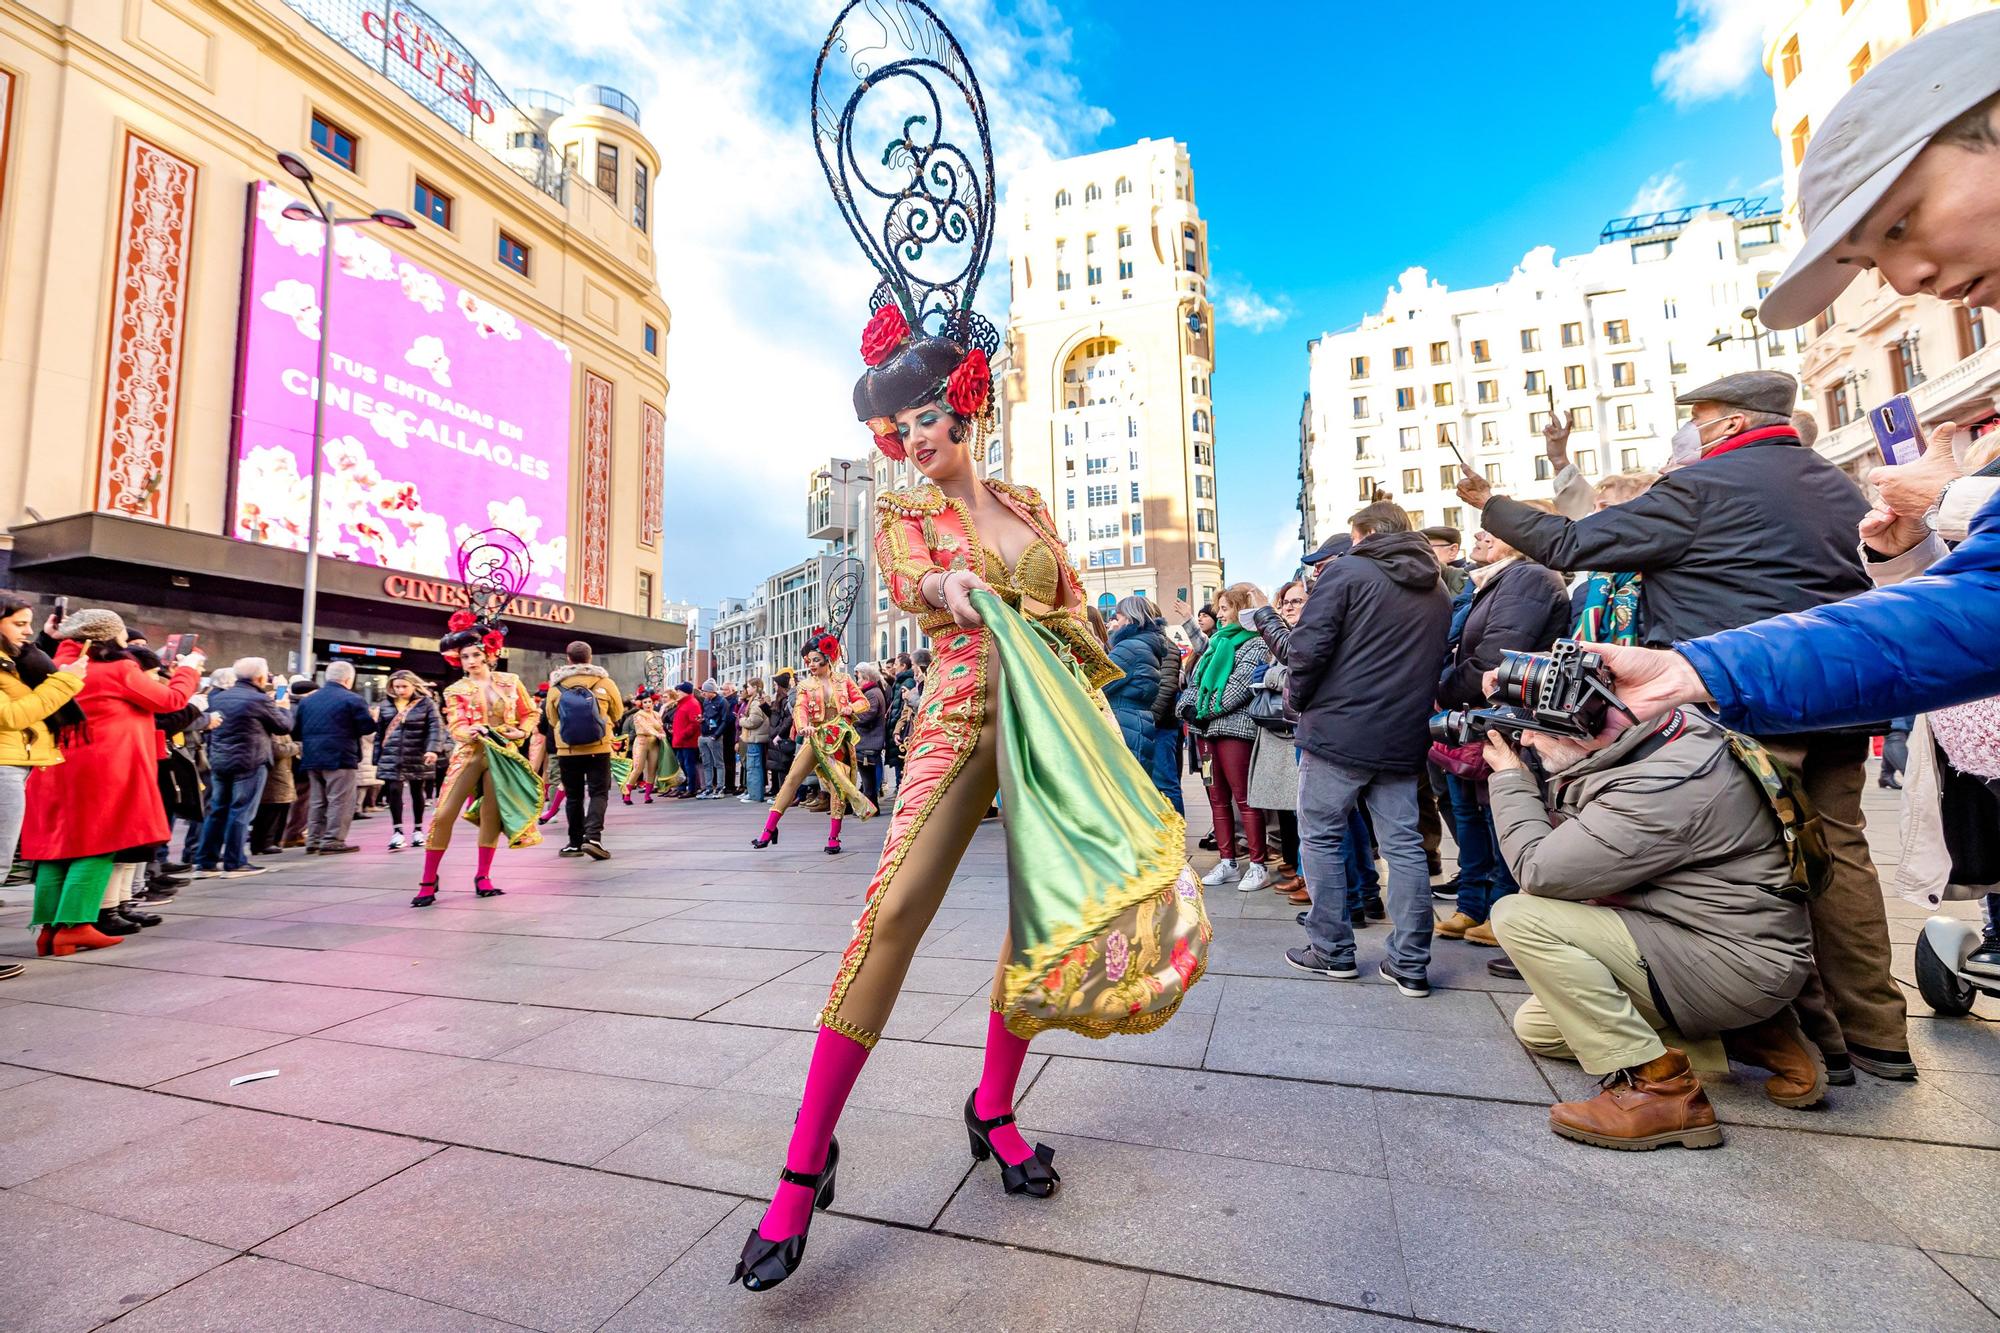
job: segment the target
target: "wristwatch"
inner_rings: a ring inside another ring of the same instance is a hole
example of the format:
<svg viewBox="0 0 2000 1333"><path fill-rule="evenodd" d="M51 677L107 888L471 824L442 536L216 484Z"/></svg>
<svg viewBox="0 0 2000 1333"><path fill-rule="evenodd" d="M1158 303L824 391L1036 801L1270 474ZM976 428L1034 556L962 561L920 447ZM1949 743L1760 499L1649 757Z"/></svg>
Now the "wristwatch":
<svg viewBox="0 0 2000 1333"><path fill-rule="evenodd" d="M1944 486L1926 511L1924 517L1925 526L1934 533L1939 530L1941 516L1946 497L1959 479L1955 478Z"/></svg>

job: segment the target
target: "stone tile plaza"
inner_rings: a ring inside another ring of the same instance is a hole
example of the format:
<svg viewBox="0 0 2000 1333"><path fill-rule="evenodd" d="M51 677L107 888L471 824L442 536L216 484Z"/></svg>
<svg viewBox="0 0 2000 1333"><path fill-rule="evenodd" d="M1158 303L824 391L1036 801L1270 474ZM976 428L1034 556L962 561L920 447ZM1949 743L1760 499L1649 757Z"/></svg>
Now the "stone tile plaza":
<svg viewBox="0 0 2000 1333"><path fill-rule="evenodd" d="M1549 1135L1545 1104L1595 1081L1521 1052L1506 1023L1524 987L1485 974L1491 950L1439 940L1430 1002L1411 1005L1378 980L1332 986L1282 966L1291 908L1271 895L1210 891L1216 930L1210 970L1173 1023L1149 1037L1046 1036L1035 1043L1018 1108L1026 1136L1059 1148L1065 1188L1049 1202L1003 1195L989 1166L973 1169L958 1108L975 1079L1006 884L999 826L983 828L912 965L905 994L843 1121L840 1198L813 1229L809 1264L782 1289L755 1298L723 1282L764 1201L795 1110L813 1023L874 862L882 821L854 827L847 854L746 847L762 812L730 802L613 807L609 863L503 852L509 894L484 903L450 882L431 913L411 913L402 882L415 854L379 852L378 819L355 826L366 853L311 862L289 853L268 876L185 891L140 946L37 962L0 997L0 1246L13 1276L0 1327L47 1333L91 1329L1050 1329L1179 1330L1597 1329L1607 1308L1669 1310L1684 1328L1965 1329L2000 1328L2000 1247L1980 1201L2000 1140L2000 1008L1983 999L1972 1019L1934 1019L1911 992L1917 1083L1835 1087L1815 1112L1770 1107L1753 1070L1709 1086L1729 1140L1718 1152L1607 1153ZM1918 915L1892 901L1898 975L1908 981ZM1893 804L1880 792L1870 823L1894 831ZM8 935L25 918L9 890Z"/></svg>

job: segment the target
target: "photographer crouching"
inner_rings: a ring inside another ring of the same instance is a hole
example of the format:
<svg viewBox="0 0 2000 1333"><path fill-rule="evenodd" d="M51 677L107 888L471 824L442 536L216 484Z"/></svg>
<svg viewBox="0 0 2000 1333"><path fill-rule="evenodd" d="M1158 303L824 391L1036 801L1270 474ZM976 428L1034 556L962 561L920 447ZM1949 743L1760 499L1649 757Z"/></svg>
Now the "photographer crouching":
<svg viewBox="0 0 2000 1333"><path fill-rule="evenodd" d="M1723 1135L1694 1070L1727 1072L1727 1053L1773 1072L1765 1091L1777 1104L1803 1108L1823 1099L1826 1069L1790 1009L1813 967L1806 883L1824 881L1819 828L1762 748L1693 711L1678 710L1652 723L1633 725L1606 685L1600 658L1571 643L1558 643L1553 656L1510 654L1489 690L1504 706L1445 718L1445 724L1484 730L1493 815L1503 856L1521 888L1493 909L1493 930L1534 992L1514 1016L1515 1034L1534 1054L1574 1060L1603 1081L1597 1097L1551 1107L1551 1130L1585 1144L1627 1150L1718 1146ZM1547 777L1545 793L1508 736L1536 755Z"/></svg>

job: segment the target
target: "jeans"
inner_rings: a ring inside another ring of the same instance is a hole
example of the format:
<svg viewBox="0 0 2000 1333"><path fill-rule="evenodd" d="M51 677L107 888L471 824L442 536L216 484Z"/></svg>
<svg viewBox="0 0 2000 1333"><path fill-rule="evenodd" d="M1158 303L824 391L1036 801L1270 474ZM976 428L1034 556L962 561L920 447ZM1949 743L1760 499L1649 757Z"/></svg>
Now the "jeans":
<svg viewBox="0 0 2000 1333"><path fill-rule="evenodd" d="M26 808L25 785L30 769L25 766L0 766L0 878L4 878L5 868L11 866Z"/></svg>
<svg viewBox="0 0 2000 1333"><path fill-rule="evenodd" d="M268 771L262 766L246 772L210 771L211 788L198 851L195 861L200 868L240 869L249 861L245 847L250 822L256 811Z"/></svg>
<svg viewBox="0 0 2000 1333"><path fill-rule="evenodd" d="M1342 844L1341 861L1347 889L1347 902L1350 915L1360 912L1370 900L1379 906L1382 898L1380 874L1377 865L1377 850L1372 828L1362 807L1357 805L1350 815L1347 824L1347 835Z"/></svg>
<svg viewBox="0 0 2000 1333"><path fill-rule="evenodd" d="M725 776L722 770L722 742L719 736L703 736L699 743L701 778L700 791L705 794L721 794L725 785Z"/></svg>
<svg viewBox="0 0 2000 1333"><path fill-rule="evenodd" d="M1389 867L1387 902L1390 928L1387 950L1390 967L1405 975L1419 978L1427 973L1433 922L1427 866L1418 825L1416 774L1388 773L1345 766L1306 751L1301 757L1300 802L1305 879L1313 901L1305 924L1309 940L1316 953L1332 961L1352 962L1356 950L1348 903L1349 880L1342 860L1350 818L1357 808L1365 806Z"/></svg>
<svg viewBox="0 0 2000 1333"><path fill-rule="evenodd" d="M765 760L767 744L760 742L746 742L744 747L745 779L745 794L755 801L763 801L768 797Z"/></svg>
<svg viewBox="0 0 2000 1333"><path fill-rule="evenodd" d="M1503 873L1488 811L1480 806L1477 799L1478 786L1475 781L1451 775L1448 779L1454 820L1454 836L1458 845L1459 890L1456 909L1476 922L1488 919L1492 902L1500 895L1496 891L1496 870Z"/></svg>
<svg viewBox="0 0 2000 1333"><path fill-rule="evenodd" d="M564 796L569 846L580 846L585 842L601 842L611 782L611 757L608 753L559 756L557 761Z"/></svg>
<svg viewBox="0 0 2000 1333"><path fill-rule="evenodd" d="M1181 732L1177 721L1155 728L1147 770L1156 787L1166 798L1177 812L1184 813L1182 786L1183 775L1180 764Z"/></svg>
<svg viewBox="0 0 2000 1333"><path fill-rule="evenodd" d="M683 783L674 795L691 797L698 791L703 769L700 752L697 747L686 747L674 746L673 751L684 778Z"/></svg>
<svg viewBox="0 0 2000 1333"><path fill-rule="evenodd" d="M308 820L305 836L308 849L341 845L345 843L355 808L357 768L308 771Z"/></svg>

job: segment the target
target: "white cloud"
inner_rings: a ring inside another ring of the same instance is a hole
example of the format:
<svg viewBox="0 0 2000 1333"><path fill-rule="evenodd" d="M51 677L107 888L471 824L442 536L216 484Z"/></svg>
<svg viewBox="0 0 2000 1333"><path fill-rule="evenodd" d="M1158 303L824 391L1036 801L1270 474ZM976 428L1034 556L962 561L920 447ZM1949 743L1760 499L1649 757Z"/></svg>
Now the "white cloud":
<svg viewBox="0 0 2000 1333"><path fill-rule="evenodd" d="M1303 551L1299 536L1299 514L1294 510L1282 515L1264 543L1246 555L1234 555L1229 558L1230 582L1247 581L1257 584L1268 596L1296 573Z"/></svg>
<svg viewBox="0 0 2000 1333"><path fill-rule="evenodd" d="M1686 183L1679 173L1683 163L1677 164L1648 177L1624 208L1623 213L1628 216L1656 213L1688 203Z"/></svg>
<svg viewBox="0 0 2000 1333"><path fill-rule="evenodd" d="M1291 316L1290 302L1280 294L1274 302L1262 296L1241 279L1218 275L1210 290L1219 323L1247 329L1254 333L1261 333L1282 324Z"/></svg>
<svg viewBox="0 0 2000 1333"><path fill-rule="evenodd" d="M1737 93L1762 73L1763 32L1772 10L1768 0L1679 0L1678 13L1683 22L1677 45L1657 58L1652 81L1676 104L1685 105Z"/></svg>
<svg viewBox="0 0 2000 1333"><path fill-rule="evenodd" d="M571 0L525 0L497 9L469 0L426 0L426 5L511 87L607 83L628 93L641 105L642 127L662 158L654 193L654 241L661 289L673 315L668 341L666 598L702 601L749 593L758 581L811 552L800 518L807 476L832 456L862 456L872 445L850 409L867 298L878 279L844 226L823 179L807 113L812 66L836 7L825 0L769 0L753 10L675 0L597 0L582 23ZM950 15L986 96L1000 192L1021 168L1086 149L1110 116L1089 104L1068 68L1069 34L1048 0L1024 0L1004 19L970 5ZM997 325L1005 320L1004 237L996 237L992 267L977 304ZM947 107L945 136L963 146L971 139L965 116Z"/></svg>

